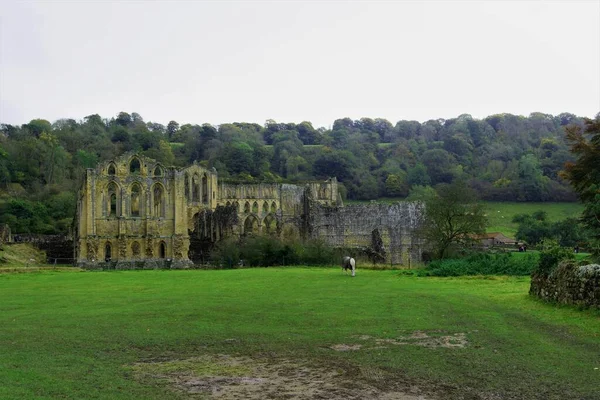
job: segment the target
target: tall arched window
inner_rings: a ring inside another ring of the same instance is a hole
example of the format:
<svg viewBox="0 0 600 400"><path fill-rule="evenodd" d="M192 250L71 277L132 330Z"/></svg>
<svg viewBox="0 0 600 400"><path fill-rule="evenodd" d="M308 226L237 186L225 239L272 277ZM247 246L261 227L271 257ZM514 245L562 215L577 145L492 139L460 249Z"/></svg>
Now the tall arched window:
<svg viewBox="0 0 600 400"><path fill-rule="evenodd" d="M202 178L202 202L204 203L208 203L208 188L207 177L205 173Z"/></svg>
<svg viewBox="0 0 600 400"><path fill-rule="evenodd" d="M112 248L110 242L107 242L105 245L105 261L107 262L111 261L112 255Z"/></svg>
<svg viewBox="0 0 600 400"><path fill-rule="evenodd" d="M140 161L136 158L133 158L130 163L130 173L139 173L141 169Z"/></svg>
<svg viewBox="0 0 600 400"><path fill-rule="evenodd" d="M269 206L268 202L264 202L263 204L263 208L262 211L264 214L268 214L269 212Z"/></svg>
<svg viewBox="0 0 600 400"><path fill-rule="evenodd" d="M139 185L135 183L132 187L131 192L131 216L135 217L139 217L140 216L141 204L141 189Z"/></svg>
<svg viewBox="0 0 600 400"><path fill-rule="evenodd" d="M116 170L114 164L111 163L109 167L108 168L108 172L107 170L108 175L114 175L116 174Z"/></svg>
<svg viewBox="0 0 600 400"><path fill-rule="evenodd" d="M252 215L245 220L244 225L244 234L247 234L258 233L258 221L256 217Z"/></svg>
<svg viewBox="0 0 600 400"><path fill-rule="evenodd" d="M118 214L119 206L118 208L119 192L118 187L115 182L110 182L107 188L107 215L115 218Z"/></svg>
<svg viewBox="0 0 600 400"><path fill-rule="evenodd" d="M159 257L162 259L166 258L166 244L163 242L161 242L159 248Z"/></svg>
<svg viewBox="0 0 600 400"><path fill-rule="evenodd" d="M200 200L200 180L198 175L194 174L192 182L192 201L195 202L199 202Z"/></svg>
<svg viewBox="0 0 600 400"><path fill-rule="evenodd" d="M185 198L188 203L190 200L190 188L189 175L186 173L185 172L184 180Z"/></svg>
<svg viewBox="0 0 600 400"><path fill-rule="evenodd" d="M271 235L276 233L277 226L276 225L276 220L271 213L265 217L265 218L263 222L263 232Z"/></svg>
<svg viewBox="0 0 600 400"><path fill-rule="evenodd" d="M160 166L156 166L156 168L154 170L154 176L158 177L163 175L162 170Z"/></svg>
<svg viewBox="0 0 600 400"><path fill-rule="evenodd" d="M252 208L252 212L255 214L258 214L259 210L259 207L257 202L255 201L253 204Z"/></svg>
<svg viewBox="0 0 600 400"><path fill-rule="evenodd" d="M250 204L249 202L245 202L244 207L244 213L246 214L250 213Z"/></svg>
<svg viewBox="0 0 600 400"><path fill-rule="evenodd" d="M272 213L276 213L277 211L277 206L275 202L272 202L271 207L271 211Z"/></svg>
<svg viewBox="0 0 600 400"><path fill-rule="evenodd" d="M159 184L155 184L153 192L153 216L158 217L164 217L164 195L162 186Z"/></svg>

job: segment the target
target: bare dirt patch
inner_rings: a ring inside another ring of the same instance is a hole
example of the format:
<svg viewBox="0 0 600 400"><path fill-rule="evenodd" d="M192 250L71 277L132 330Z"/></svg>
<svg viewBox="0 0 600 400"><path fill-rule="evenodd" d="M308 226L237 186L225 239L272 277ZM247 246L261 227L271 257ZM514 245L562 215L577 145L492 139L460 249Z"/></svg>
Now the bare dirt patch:
<svg viewBox="0 0 600 400"><path fill-rule="evenodd" d="M330 347L330 348L337 351L353 351L361 349L362 345L359 344L355 345L339 344L337 344Z"/></svg>
<svg viewBox="0 0 600 400"><path fill-rule="evenodd" d="M450 334L439 331L416 331L401 335L394 338L375 338L368 335L355 336L358 339L367 343L363 345L337 345L331 346L332 349L340 351L380 349L390 346L411 345L432 348L463 348L467 346L468 342L465 333L456 333Z"/></svg>
<svg viewBox="0 0 600 400"><path fill-rule="evenodd" d="M353 375L339 368L326 368L307 362L285 359L277 359L263 360L246 357L235 357L224 355L205 356L182 360L173 360L157 362L139 363L129 367L132 371L135 378L143 382L160 381L166 383L185 397L211 399L330 399L334 400L351 399L404 400L427 400L415 387L405 391L393 389L384 390L370 384L365 380L352 379Z"/></svg>

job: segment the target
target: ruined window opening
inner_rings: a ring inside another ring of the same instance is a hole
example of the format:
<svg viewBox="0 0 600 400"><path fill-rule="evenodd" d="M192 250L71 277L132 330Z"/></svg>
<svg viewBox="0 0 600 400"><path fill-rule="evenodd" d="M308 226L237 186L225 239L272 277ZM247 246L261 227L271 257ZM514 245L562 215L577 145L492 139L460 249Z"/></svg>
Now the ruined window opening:
<svg viewBox="0 0 600 400"><path fill-rule="evenodd" d="M130 163L130 173L139 173L141 169L140 161L136 158L134 158Z"/></svg>
<svg viewBox="0 0 600 400"><path fill-rule="evenodd" d="M259 208L258 203L256 202L254 202L252 207L252 211L254 214L258 214Z"/></svg>
<svg viewBox="0 0 600 400"><path fill-rule="evenodd" d="M269 235L275 234L277 229L276 226L276 219L270 214L265 217L265 218L263 222L263 228L266 234L271 234Z"/></svg>
<svg viewBox="0 0 600 400"><path fill-rule="evenodd" d="M133 242L131 246L132 252L134 258L139 258L141 253L141 248L139 243L137 242Z"/></svg>
<svg viewBox="0 0 600 400"><path fill-rule="evenodd" d="M166 258L166 246L164 242L161 242L159 248L159 257L162 259Z"/></svg>
<svg viewBox="0 0 600 400"><path fill-rule="evenodd" d="M118 215L118 197L117 195L118 189L117 185L113 182L111 182L108 186L108 204L107 206L108 216L114 217Z"/></svg>
<svg viewBox="0 0 600 400"><path fill-rule="evenodd" d="M258 222L255 216L250 216L245 220L244 225L244 234L248 234L257 233L258 231Z"/></svg>
<svg viewBox="0 0 600 400"><path fill-rule="evenodd" d="M163 175L162 170L160 167L161 166L157 166L154 171L154 176L158 177Z"/></svg>
<svg viewBox="0 0 600 400"><path fill-rule="evenodd" d="M263 205L263 210L262 210L264 214L268 214L269 210L269 207L268 202L264 202Z"/></svg>
<svg viewBox="0 0 600 400"><path fill-rule="evenodd" d="M202 199L203 203L208 203L208 190L207 185L208 187L207 181L207 177L205 173L202 178Z"/></svg>
<svg viewBox="0 0 600 400"><path fill-rule="evenodd" d="M116 216L116 207L117 209L116 195L115 193L111 193L110 198L110 211L109 216L113 216L112 217Z"/></svg>
<svg viewBox="0 0 600 400"><path fill-rule="evenodd" d="M246 202L244 205L244 212L245 214L249 214L250 212L250 206L249 202Z"/></svg>
<svg viewBox="0 0 600 400"><path fill-rule="evenodd" d="M186 172L185 177L184 185L185 197L186 201L190 202L190 189L189 180L189 176Z"/></svg>
<svg viewBox="0 0 600 400"><path fill-rule="evenodd" d="M275 202L272 202L271 207L271 211L272 213L276 213L277 211L277 206Z"/></svg>
<svg viewBox="0 0 600 400"><path fill-rule="evenodd" d="M154 213L153 213L155 217L164 217L164 201L163 190L161 185L157 184L158 185L155 185L153 193L154 197L153 196Z"/></svg>
<svg viewBox="0 0 600 400"><path fill-rule="evenodd" d="M199 202L200 200L200 194L199 179L198 175L194 175L192 183L192 201L195 202Z"/></svg>
<svg viewBox="0 0 600 400"><path fill-rule="evenodd" d="M107 262L111 261L112 255L111 256L112 250L111 252L112 248L111 245L108 241L105 246L105 261Z"/></svg>
<svg viewBox="0 0 600 400"><path fill-rule="evenodd" d="M112 164L111 164L108 169L108 175L113 175L113 177L116 173L116 170L114 165Z"/></svg>
<svg viewBox="0 0 600 400"><path fill-rule="evenodd" d="M141 191L140 187L137 184L132 187L131 196L131 216L135 217L139 217L140 215L140 201L141 197L140 193Z"/></svg>

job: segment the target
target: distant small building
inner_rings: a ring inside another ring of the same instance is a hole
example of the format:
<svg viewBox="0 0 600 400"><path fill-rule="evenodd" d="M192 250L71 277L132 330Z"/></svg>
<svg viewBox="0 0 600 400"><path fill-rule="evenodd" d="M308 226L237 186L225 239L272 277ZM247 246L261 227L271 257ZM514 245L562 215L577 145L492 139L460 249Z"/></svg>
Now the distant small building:
<svg viewBox="0 0 600 400"><path fill-rule="evenodd" d="M495 246L502 246L515 245L519 243L515 238L510 238L499 232L492 232L490 233L486 233L482 235L477 236L476 238L482 246L488 247Z"/></svg>

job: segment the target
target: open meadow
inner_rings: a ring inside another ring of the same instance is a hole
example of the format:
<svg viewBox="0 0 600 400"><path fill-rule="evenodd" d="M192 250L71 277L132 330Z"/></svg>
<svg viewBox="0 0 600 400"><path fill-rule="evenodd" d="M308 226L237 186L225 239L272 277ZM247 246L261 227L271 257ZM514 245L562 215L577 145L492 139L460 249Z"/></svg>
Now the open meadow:
<svg viewBox="0 0 600 400"><path fill-rule="evenodd" d="M482 278L421 278L390 271L359 270L356 279L343 274L338 268L264 268L254 269L203 271L49 272L0 273L0 399L53 399L57 398L136 399L197 398L282 398L483 399L600 399L600 314L596 311L553 306L528 297L529 278L494 277Z"/></svg>

